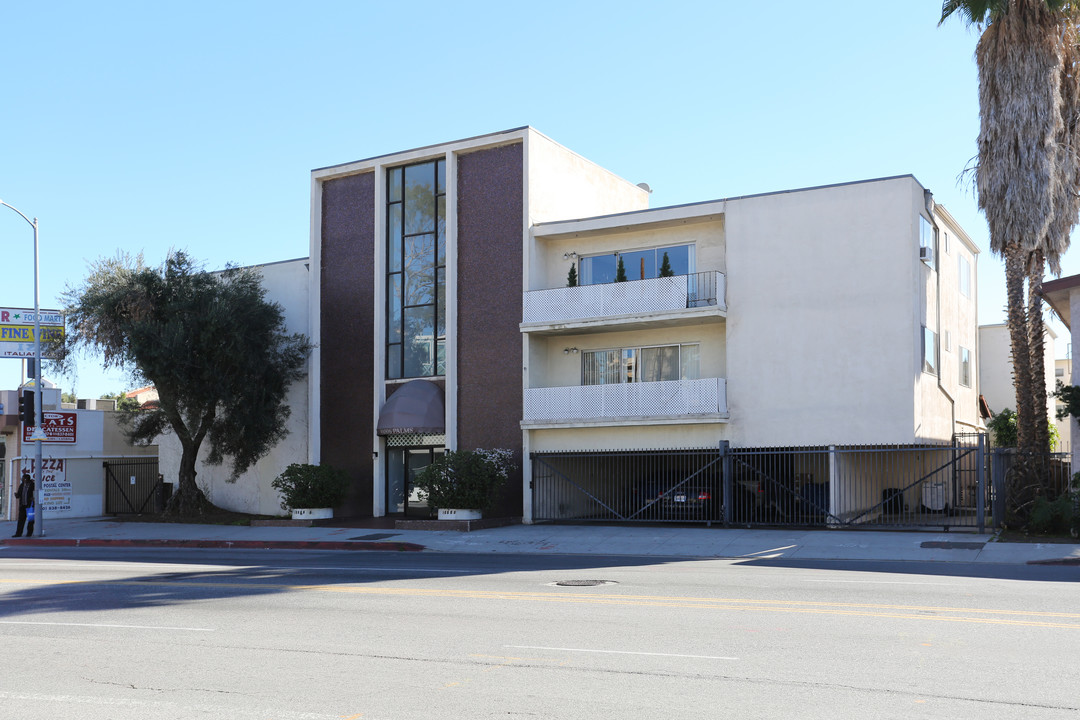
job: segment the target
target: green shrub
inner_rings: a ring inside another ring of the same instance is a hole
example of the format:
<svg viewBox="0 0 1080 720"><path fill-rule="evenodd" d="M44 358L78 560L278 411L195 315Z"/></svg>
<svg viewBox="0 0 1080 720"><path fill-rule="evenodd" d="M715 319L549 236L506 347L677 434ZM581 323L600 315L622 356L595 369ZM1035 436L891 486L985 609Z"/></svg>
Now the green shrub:
<svg viewBox="0 0 1080 720"><path fill-rule="evenodd" d="M1075 506L1074 498L1069 494L1065 494L1050 502L1044 497L1039 497L1035 500L1028 525L1028 529L1031 533L1041 535L1067 535L1074 524Z"/></svg>
<svg viewBox="0 0 1080 720"><path fill-rule="evenodd" d="M515 466L512 461L512 451L505 449L484 450L478 449L474 451L449 451L423 469L415 478L414 485L433 507L441 509L477 509L485 512L491 509L510 472Z"/></svg>
<svg viewBox="0 0 1080 720"><path fill-rule="evenodd" d="M288 512L296 508L332 508L341 504L345 497L349 486L349 479L344 472L328 465L294 464L289 465L272 483L272 487L282 494L281 505L282 509Z"/></svg>

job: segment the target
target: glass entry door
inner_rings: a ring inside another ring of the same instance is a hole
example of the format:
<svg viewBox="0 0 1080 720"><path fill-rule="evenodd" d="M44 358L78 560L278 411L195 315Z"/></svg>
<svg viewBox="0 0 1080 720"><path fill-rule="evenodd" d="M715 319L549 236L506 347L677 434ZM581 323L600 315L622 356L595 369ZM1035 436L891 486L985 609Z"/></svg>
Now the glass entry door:
<svg viewBox="0 0 1080 720"><path fill-rule="evenodd" d="M418 448L388 448L386 473L387 483L387 514L397 514L416 517L430 517L434 511L429 506L426 499L421 499L414 483L416 475L431 463L434 459L443 455L444 451L443 447L422 447Z"/></svg>

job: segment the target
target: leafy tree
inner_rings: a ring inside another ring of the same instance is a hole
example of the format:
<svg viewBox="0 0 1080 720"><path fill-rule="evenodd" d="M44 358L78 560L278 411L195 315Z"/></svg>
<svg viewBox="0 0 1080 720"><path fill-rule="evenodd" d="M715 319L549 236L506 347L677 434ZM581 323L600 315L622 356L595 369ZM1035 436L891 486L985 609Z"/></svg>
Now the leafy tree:
<svg viewBox="0 0 1080 720"><path fill-rule="evenodd" d="M1018 429L1017 415L1010 409L1005 409L993 416L987 424L994 446L998 448L1016 448L1018 443ZM1046 424L1046 433L1048 440L1044 450L1051 451L1056 447L1060 439L1057 429L1053 422L1047 419Z"/></svg>
<svg viewBox="0 0 1080 720"><path fill-rule="evenodd" d="M107 393L101 396L102 399L111 399L116 401L116 410L123 412L131 412L139 410L141 406L137 400L129 397L123 392L109 394Z"/></svg>
<svg viewBox="0 0 1080 720"><path fill-rule="evenodd" d="M303 334L286 335L281 307L267 301L257 271L230 267L219 273L210 273L195 264L184 252L174 252L157 268L146 267L142 257L123 254L91 263L90 274L80 287L68 287L63 295L68 324L67 343L59 360L60 370L69 370L74 356L80 350L101 353L105 366L129 370L135 383L155 385L159 394L158 407L131 414L127 432L133 442L147 442L164 433L175 432L182 449L177 489L166 512L185 515L198 514L214 508L196 484L196 461L203 442L208 441L207 463L218 464L231 457L233 480L284 438L289 408L283 403L289 385L300 378L311 345Z"/></svg>
<svg viewBox="0 0 1080 720"><path fill-rule="evenodd" d="M77 396L73 393L65 392L61 392L61 403L75 404L78 400Z"/></svg>
<svg viewBox="0 0 1080 720"><path fill-rule="evenodd" d="M574 287L578 285L578 277L576 269L576 264L571 264L568 274L567 279L567 287Z"/></svg>
<svg viewBox="0 0 1080 720"><path fill-rule="evenodd" d="M664 252L658 275L660 277L673 277L675 274L671 266L668 253Z"/></svg>
<svg viewBox="0 0 1080 720"><path fill-rule="evenodd" d="M617 263L617 267L616 271L615 282L627 282L628 280L625 269L624 263L622 257L620 256Z"/></svg>
<svg viewBox="0 0 1080 720"><path fill-rule="evenodd" d="M1053 397L1061 401L1061 407L1057 410L1056 415L1058 420L1063 420L1068 417L1080 419L1080 386L1071 385L1066 386L1058 379Z"/></svg>

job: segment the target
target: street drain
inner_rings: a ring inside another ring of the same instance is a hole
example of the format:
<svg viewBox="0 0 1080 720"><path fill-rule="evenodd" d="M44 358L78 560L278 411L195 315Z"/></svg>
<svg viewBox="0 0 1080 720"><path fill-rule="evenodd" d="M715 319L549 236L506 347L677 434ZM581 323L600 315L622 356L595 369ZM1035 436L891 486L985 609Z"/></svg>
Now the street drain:
<svg viewBox="0 0 1080 720"><path fill-rule="evenodd" d="M589 587L605 585L616 584L616 581L600 580L566 580L553 583L552 584L556 586L569 587Z"/></svg>

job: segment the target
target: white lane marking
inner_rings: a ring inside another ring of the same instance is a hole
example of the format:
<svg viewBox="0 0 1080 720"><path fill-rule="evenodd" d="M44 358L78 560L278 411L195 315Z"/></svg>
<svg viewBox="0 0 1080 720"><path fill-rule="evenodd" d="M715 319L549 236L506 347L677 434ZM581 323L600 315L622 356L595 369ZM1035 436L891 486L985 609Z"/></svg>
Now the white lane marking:
<svg viewBox="0 0 1080 720"><path fill-rule="evenodd" d="M149 708L157 711L151 716L164 717L191 716L193 711L207 717L253 718L263 720L267 717L282 718L293 720L334 720L343 717L339 714L291 711L278 708L268 709L249 707L212 705L207 703L186 703L126 698L109 698L97 696L52 694L0 691L0 700L43 703L55 710L55 704L65 703L83 706L90 705L132 708Z"/></svg>
<svg viewBox="0 0 1080 720"><path fill-rule="evenodd" d="M527 649L551 651L614 654L667 657L721 660L737 661L740 658L721 656L711 656L684 654L662 653L630 651L625 651L579 648L566 648L539 646L504 645L503 647L517 649Z"/></svg>
<svg viewBox="0 0 1080 720"><path fill-rule="evenodd" d="M858 580L823 579L807 578L800 578L801 581L806 582L864 584L887 584L910 585L925 585L966 587L959 583L937 582L911 581Z"/></svg>
<svg viewBox="0 0 1080 720"><path fill-rule="evenodd" d="M236 565L208 565L161 563L102 562L94 563L74 561L36 562L5 561L0 564L0 568L45 567L52 568L131 568L140 567L178 569L191 569L213 571L262 570L328 571L412 572L431 573L451 573L455 572L468 573L495 572L494 568L471 568L457 567L435 568L384 567L344 566L281 566L259 565L252 566ZM501 572L537 572L533 570L498 571Z"/></svg>
<svg viewBox="0 0 1080 720"><path fill-rule="evenodd" d="M84 623L53 622L41 621L0 621L0 625L23 625L46 626L83 627L123 629L164 630L206 632L214 632L213 628L172 627L166 626L149 626L114 624Z"/></svg>

